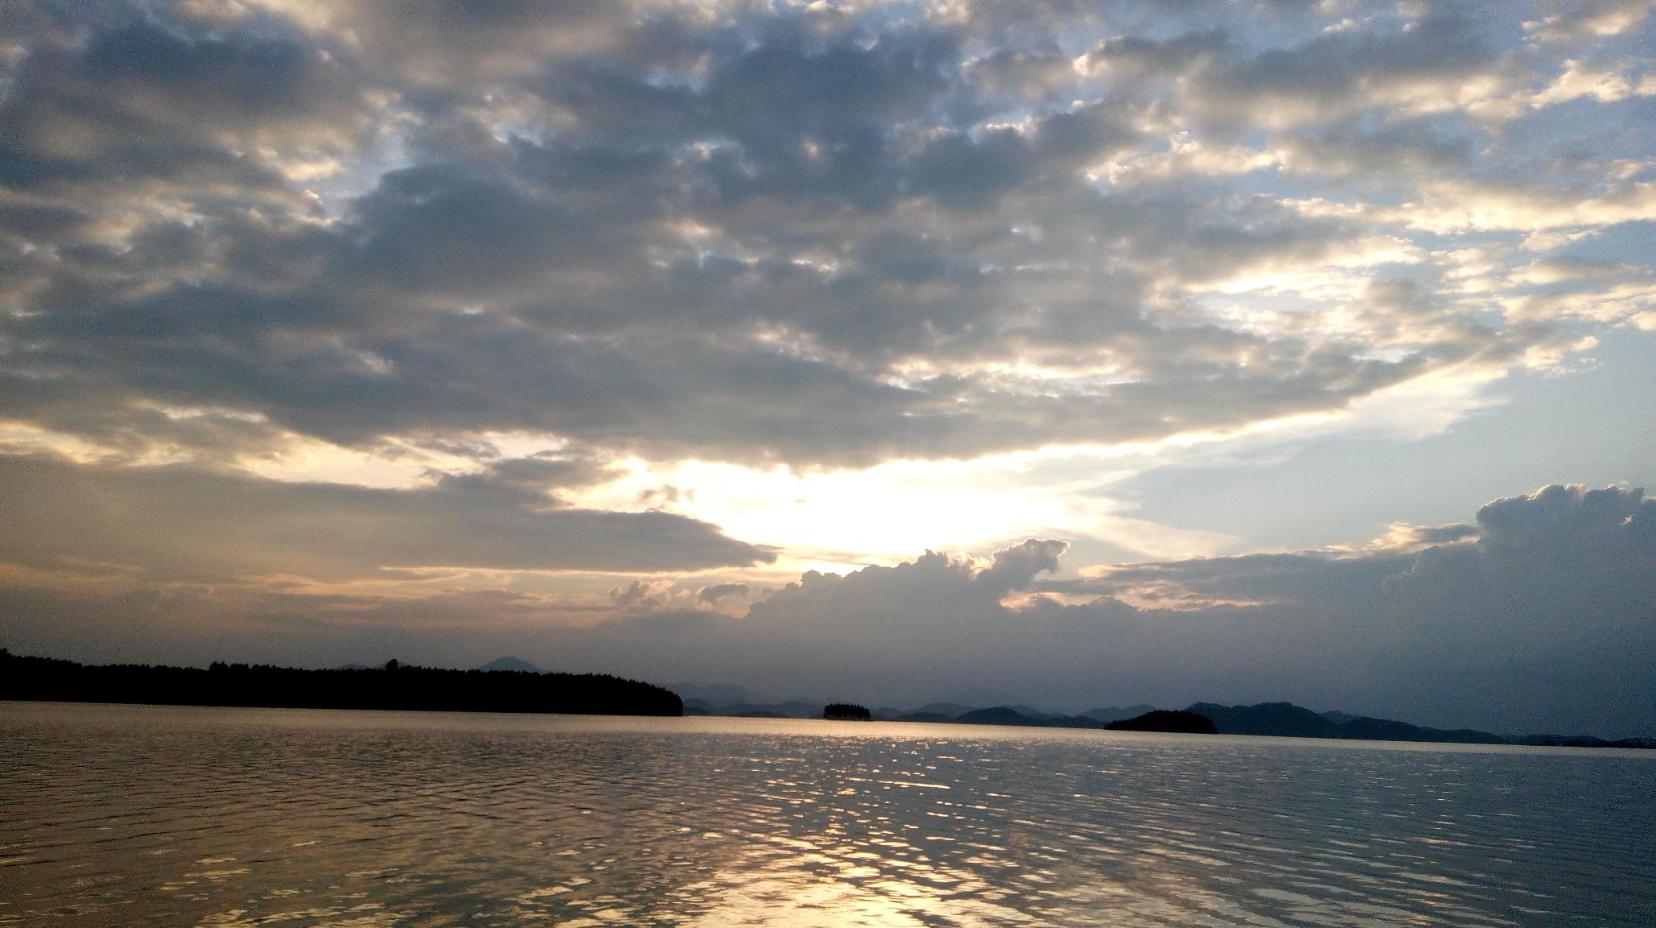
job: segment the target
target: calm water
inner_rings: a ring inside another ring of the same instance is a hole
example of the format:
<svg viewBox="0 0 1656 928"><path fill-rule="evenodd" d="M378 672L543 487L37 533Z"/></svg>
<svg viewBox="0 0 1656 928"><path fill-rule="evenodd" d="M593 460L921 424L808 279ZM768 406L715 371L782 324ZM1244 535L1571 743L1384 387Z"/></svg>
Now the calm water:
<svg viewBox="0 0 1656 928"><path fill-rule="evenodd" d="M334 926L867 925L1656 925L1656 757L1623 752L1415 747L945 726L708 719L637 719L0 704L0 925Z"/></svg>

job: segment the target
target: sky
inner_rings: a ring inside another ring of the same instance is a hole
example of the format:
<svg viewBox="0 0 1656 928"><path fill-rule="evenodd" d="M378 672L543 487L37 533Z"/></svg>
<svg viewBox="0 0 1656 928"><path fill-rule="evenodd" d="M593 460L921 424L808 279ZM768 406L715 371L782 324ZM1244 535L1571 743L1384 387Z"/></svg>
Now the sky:
<svg viewBox="0 0 1656 928"><path fill-rule="evenodd" d="M756 695L915 705L935 699L1050 707L1282 700L1437 725L1656 736L1656 453L1656 22L1651 3L1221 2L401 2L23 0L0 9L0 646L86 661L408 662L467 667L509 653L548 668L747 687Z"/></svg>

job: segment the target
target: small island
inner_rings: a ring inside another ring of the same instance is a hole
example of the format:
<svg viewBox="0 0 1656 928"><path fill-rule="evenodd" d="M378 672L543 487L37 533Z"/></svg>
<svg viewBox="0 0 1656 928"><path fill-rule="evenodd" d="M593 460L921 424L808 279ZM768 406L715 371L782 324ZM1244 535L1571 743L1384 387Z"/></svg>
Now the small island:
<svg viewBox="0 0 1656 928"><path fill-rule="evenodd" d="M1199 734L1218 734L1217 729L1212 720L1194 712L1179 710L1153 710L1132 718L1111 722L1105 726L1107 730L1118 731L1161 732Z"/></svg>
<svg viewBox="0 0 1656 928"><path fill-rule="evenodd" d="M870 721L872 717L870 710L860 705L845 703L831 703L824 707L822 718L828 720Z"/></svg>

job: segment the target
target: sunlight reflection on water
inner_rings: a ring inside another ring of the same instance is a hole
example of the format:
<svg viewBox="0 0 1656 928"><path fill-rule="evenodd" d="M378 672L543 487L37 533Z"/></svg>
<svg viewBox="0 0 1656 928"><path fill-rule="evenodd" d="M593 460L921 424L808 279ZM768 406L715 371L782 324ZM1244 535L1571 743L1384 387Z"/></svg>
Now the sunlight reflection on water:
<svg viewBox="0 0 1656 928"><path fill-rule="evenodd" d="M495 925L882 926L1119 925L1651 925L1656 918L1656 758L1625 753L1348 744L969 727L772 720L634 719L0 704L0 925L393 926Z"/></svg>

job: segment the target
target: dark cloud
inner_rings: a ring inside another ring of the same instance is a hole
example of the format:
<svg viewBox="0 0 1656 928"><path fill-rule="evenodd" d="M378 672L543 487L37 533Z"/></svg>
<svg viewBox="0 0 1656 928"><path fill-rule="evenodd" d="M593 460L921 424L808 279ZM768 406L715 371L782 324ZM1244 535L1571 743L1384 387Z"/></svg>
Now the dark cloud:
<svg viewBox="0 0 1656 928"><path fill-rule="evenodd" d="M712 585L701 588L696 595L698 603L713 605L718 603L722 599L734 597L747 598L751 592L751 588L747 583L733 582Z"/></svg>
<svg viewBox="0 0 1656 928"><path fill-rule="evenodd" d="M58 191L99 189L125 200L145 190L169 189L184 197L215 195L291 199L266 152L281 149L314 157L348 156L373 118L361 78L339 58L276 19L262 18L244 28L219 33L180 17L161 22L135 9L88 4L85 19L22 16L18 37L28 50L11 75L0 113L0 181L13 188Z"/></svg>
<svg viewBox="0 0 1656 928"><path fill-rule="evenodd" d="M1185 74L1224 51L1228 44L1227 34L1223 30L1213 29L1164 39L1124 36L1109 39L1088 51L1084 59L1089 70L1100 71L1129 89L1138 80L1171 78Z"/></svg>
<svg viewBox="0 0 1656 928"><path fill-rule="evenodd" d="M1297 182L1455 169L1469 158L1482 130L1448 115L1426 124L1371 116L1391 99L1374 89L1466 80L1493 67L1486 29L1453 13L1267 39L1213 5L1123 5L1107 37L1075 49L1064 30L1104 28L1086 5L1021 12L982 6L965 19L744 8L723 19L665 7L606 17L581 4L534 10L422 6L391 16L356 7L284 14L111 4L48 14L25 4L0 117L10 127L0 165L16 195L0 205L4 291L18 311L0 321L6 416L90 439L142 435L154 405L222 408L325 440L364 446L396 438L463 442L487 430L542 430L613 451L801 464L869 464L889 456L961 456L1046 442L1135 440L1343 406L1373 392L1471 358L1506 364L1547 333L1450 324L1394 330L1382 361L1360 341L1309 336L1314 327L1247 327L1198 309L1188 292L1254 272L1329 265L1371 244L1379 229L1355 214L1312 214L1278 197L1203 184L1200 169L1158 185L1111 190L1089 178L1117 158L1157 158L1168 121L1230 119L1293 98L1319 119L1279 140ZM1061 372L1060 386L997 373L1026 363ZM1447 298L1444 313L1468 317L1482 310Z"/></svg>
<svg viewBox="0 0 1656 928"><path fill-rule="evenodd" d="M1026 588L1041 573L1059 570L1059 558L1068 550L1068 544L1061 541L1028 539L1019 545L996 552L991 565L976 574L976 581L990 590L1004 592Z"/></svg>
<svg viewBox="0 0 1656 928"><path fill-rule="evenodd" d="M1495 73L1500 53L1486 32L1487 21L1468 11L1434 12L1418 19L1371 29L1343 29L1326 32L1297 45L1228 58L1202 70L1193 85L1191 103L1203 119L1216 126L1239 129L1254 124L1291 124L1320 120L1395 101L1456 92L1462 83Z"/></svg>
<svg viewBox="0 0 1656 928"><path fill-rule="evenodd" d="M1352 176L1366 183L1396 185L1409 179L1439 175L1467 166L1475 157L1476 136L1460 132L1435 120L1416 119L1379 125L1364 125L1361 121L1320 127L1285 140L1290 153L1289 167L1293 170L1336 176Z"/></svg>

